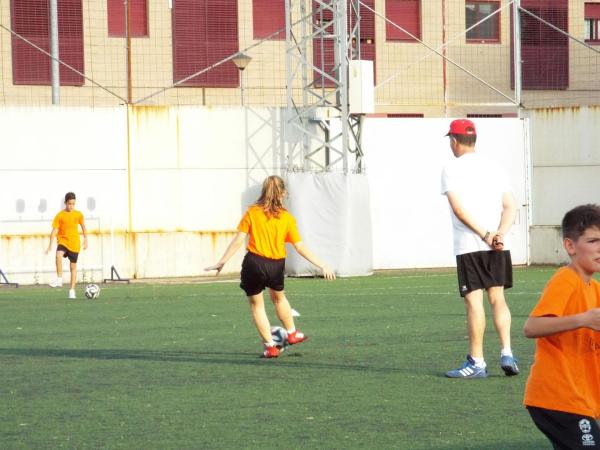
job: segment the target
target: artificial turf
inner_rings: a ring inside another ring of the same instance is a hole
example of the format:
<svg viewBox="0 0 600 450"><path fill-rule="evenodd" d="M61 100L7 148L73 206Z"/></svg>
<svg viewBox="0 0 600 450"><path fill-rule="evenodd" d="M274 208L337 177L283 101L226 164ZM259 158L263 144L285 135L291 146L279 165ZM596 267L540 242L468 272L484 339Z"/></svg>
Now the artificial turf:
<svg viewBox="0 0 600 450"><path fill-rule="evenodd" d="M236 283L146 283L103 285L99 300L85 300L81 285L76 302L66 299L66 288L26 287L0 289L0 449L90 448L113 449L242 449L246 448L401 449L550 449L550 445L533 424L521 403L535 343L522 337L522 325L554 268L515 268L515 285L507 294L513 317L513 347L523 373L516 377L505 377L499 366L499 343L490 319L484 344L490 375L488 379L450 380L443 373L462 364L467 350L464 307L457 294L455 273L451 270L381 272L369 277L343 278L330 283L321 279L287 279L286 290L292 306L301 313L296 325L311 337L307 342L284 351L279 359L260 360L261 345L250 318L248 305ZM275 318L271 304L268 313Z"/></svg>

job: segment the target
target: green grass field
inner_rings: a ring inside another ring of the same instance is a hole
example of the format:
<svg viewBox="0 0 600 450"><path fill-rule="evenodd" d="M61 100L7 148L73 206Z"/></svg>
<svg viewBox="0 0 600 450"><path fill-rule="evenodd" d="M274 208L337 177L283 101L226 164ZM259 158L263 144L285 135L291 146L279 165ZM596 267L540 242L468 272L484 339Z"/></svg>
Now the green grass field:
<svg viewBox="0 0 600 450"><path fill-rule="evenodd" d="M384 272L370 277L347 278L329 282L319 279L288 279L285 286L292 306L302 313L296 324L312 339L285 352L276 361L257 358L262 348L250 318L248 305L236 283L104 285L99 300L85 300L80 286L77 301L66 300L67 288L26 287L0 289L0 449L92 448L121 449L175 449L310 448L339 449L543 449L551 446L534 426L521 403L535 342L522 337L522 325L554 268L516 268L514 288L507 292L513 316L513 346L523 371L519 377L505 378L498 364L499 344L490 319L485 344L490 378L475 380L449 380L442 373L461 364L467 351L464 308L456 292L455 271Z"/></svg>

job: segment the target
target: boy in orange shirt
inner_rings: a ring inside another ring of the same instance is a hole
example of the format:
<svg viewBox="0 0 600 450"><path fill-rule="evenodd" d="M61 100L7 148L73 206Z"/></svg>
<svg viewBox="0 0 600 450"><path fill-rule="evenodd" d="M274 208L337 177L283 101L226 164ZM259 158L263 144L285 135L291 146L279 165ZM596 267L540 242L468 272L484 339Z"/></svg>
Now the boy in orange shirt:
<svg viewBox="0 0 600 450"><path fill-rule="evenodd" d="M87 249L87 231L84 222L83 214L75 209L76 195L72 192L68 192L65 196L65 209L60 211L55 217L52 224L52 231L50 235L50 242L45 254L49 253L52 247L54 238L57 238L56 260L56 265L57 279L49 284L52 288L62 287L63 280L62 261L63 258L68 258L70 262L70 272L71 276L70 281L69 299L76 299L75 288L77 275L76 270L78 255L80 251L80 240L78 230L78 225L81 226L84 238L83 245L83 249Z"/></svg>
<svg viewBox="0 0 600 450"><path fill-rule="evenodd" d="M535 359L526 386L524 402L535 424L548 438L556 449L587 449L600 448L600 429L597 420L600 416L600 283L593 278L593 274L600 272L600 205L582 205L573 209L566 214L562 222L563 245L571 260L569 266L560 268L548 282L538 303L525 323L524 332L527 338L537 338Z"/></svg>
<svg viewBox="0 0 600 450"><path fill-rule="evenodd" d="M254 205L250 206L238 225L238 232L229 245L219 262L205 270L216 270L218 275L226 263L244 243L249 234L248 251L243 259L240 286L248 296L254 322L264 344L263 358L277 358L280 352L273 341L263 299L263 290L268 287L271 299L275 307L276 314L288 333L288 341L290 345L297 344L307 339L304 334L296 330L290 305L284 293L285 243L289 242L294 246L298 253L320 269L326 279L335 279L334 273L315 256L301 241L294 218L282 205L287 193L284 182L279 176L270 176L264 181L261 195Z"/></svg>

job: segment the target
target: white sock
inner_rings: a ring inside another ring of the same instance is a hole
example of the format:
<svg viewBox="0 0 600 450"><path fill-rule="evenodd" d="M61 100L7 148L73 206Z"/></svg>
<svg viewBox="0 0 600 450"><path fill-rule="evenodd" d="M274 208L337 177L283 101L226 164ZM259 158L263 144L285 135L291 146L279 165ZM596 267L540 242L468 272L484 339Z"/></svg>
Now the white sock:
<svg viewBox="0 0 600 450"><path fill-rule="evenodd" d="M267 341L264 345L266 346L264 347L274 347L275 345L276 344L272 341L268 342Z"/></svg>
<svg viewBox="0 0 600 450"><path fill-rule="evenodd" d="M510 347L506 348L503 348L501 351L501 356L508 356L512 357L513 356L512 351Z"/></svg>
<svg viewBox="0 0 600 450"><path fill-rule="evenodd" d="M288 334L291 334L295 332L296 330L294 326L293 328L286 330Z"/></svg>
<svg viewBox="0 0 600 450"><path fill-rule="evenodd" d="M487 366L483 357L479 358L472 357L473 361L475 362L475 366L482 368Z"/></svg>

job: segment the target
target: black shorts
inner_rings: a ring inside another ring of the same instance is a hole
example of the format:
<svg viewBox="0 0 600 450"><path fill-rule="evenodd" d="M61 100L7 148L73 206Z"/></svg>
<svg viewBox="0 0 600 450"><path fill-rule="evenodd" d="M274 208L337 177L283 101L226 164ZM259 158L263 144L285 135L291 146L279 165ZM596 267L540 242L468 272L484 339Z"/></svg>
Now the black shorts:
<svg viewBox="0 0 600 450"><path fill-rule="evenodd" d="M79 253L74 252L70 250L63 245L59 244L57 247L57 252L60 251L64 252L63 258L68 258L71 263L77 263Z"/></svg>
<svg viewBox="0 0 600 450"><path fill-rule="evenodd" d="M461 297L475 290L499 286L506 288L510 288L513 284L512 277L512 264L510 250L500 251L491 250L468 253L456 256L459 291Z"/></svg>
<svg viewBox="0 0 600 450"><path fill-rule="evenodd" d="M555 449L600 449L600 428L597 421L593 417L559 411L529 406L527 406L528 411L535 424L546 436L551 442Z"/></svg>
<svg viewBox="0 0 600 450"><path fill-rule="evenodd" d="M285 259L270 259L248 252L245 256L242 265L240 287L245 291L248 296L259 294L267 287L277 291L282 291L284 288L284 281Z"/></svg>

